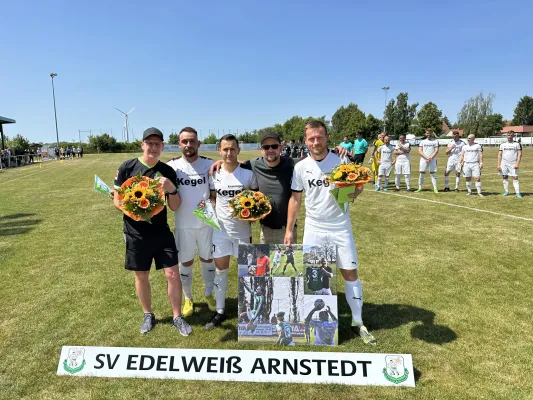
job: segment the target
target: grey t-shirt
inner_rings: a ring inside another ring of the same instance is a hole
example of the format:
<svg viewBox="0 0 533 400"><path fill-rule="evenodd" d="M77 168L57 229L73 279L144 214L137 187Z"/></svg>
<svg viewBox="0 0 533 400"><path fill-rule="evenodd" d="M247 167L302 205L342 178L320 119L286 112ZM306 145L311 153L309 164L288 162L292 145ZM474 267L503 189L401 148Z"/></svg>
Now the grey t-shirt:
<svg viewBox="0 0 533 400"><path fill-rule="evenodd" d="M248 161L241 165L242 168L252 170L256 176L259 186L259 191L270 197L270 201L272 206L272 210L270 214L260 221L261 224L272 229L279 229L285 226L287 221L288 204L291 194L291 182L294 166L294 159L281 156L279 164L275 167L270 167L262 156Z"/></svg>

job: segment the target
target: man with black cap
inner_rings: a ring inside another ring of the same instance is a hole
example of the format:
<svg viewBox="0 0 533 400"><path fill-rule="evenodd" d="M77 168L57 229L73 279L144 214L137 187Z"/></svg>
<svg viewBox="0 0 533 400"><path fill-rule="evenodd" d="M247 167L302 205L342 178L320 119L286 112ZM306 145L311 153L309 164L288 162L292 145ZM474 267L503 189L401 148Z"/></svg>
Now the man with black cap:
<svg viewBox="0 0 533 400"><path fill-rule="evenodd" d="M152 260L155 260L156 270L163 269L167 280L169 298L173 312L173 326L184 336L188 336L192 331L190 325L182 318L181 311L182 288L178 266L178 253L173 235L169 228L167 221L167 211L165 207L160 213L152 217L150 223L142 221L136 221L124 215L124 225L123 230L126 243L125 269L134 271L136 292L144 312L144 316L140 331L145 334L151 331L155 324L155 318L151 306L151 291L149 277ZM167 204L173 212L180 206L180 198L177 187L177 176L173 168L159 160L164 145L162 132L155 128L150 128L144 131L141 145L143 156L123 162L116 174L114 184L115 189L119 189L126 180L139 174L154 179L159 179L160 184L166 195ZM120 207L120 201L114 195L114 205Z"/></svg>

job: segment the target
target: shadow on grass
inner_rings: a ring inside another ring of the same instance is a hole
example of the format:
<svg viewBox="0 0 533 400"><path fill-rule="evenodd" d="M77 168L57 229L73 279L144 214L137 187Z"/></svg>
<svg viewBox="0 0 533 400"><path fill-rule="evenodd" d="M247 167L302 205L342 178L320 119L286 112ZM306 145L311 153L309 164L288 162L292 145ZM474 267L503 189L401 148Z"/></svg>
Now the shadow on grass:
<svg viewBox="0 0 533 400"><path fill-rule="evenodd" d="M43 221L40 219L26 219L26 218L35 216L35 213L18 213L0 217L0 236L9 236L23 234L27 233L33 230L35 226Z"/></svg>
<svg viewBox="0 0 533 400"><path fill-rule="evenodd" d="M453 330L446 326L438 325L434 323L435 313L429 310L404 304L381 304L365 303L363 308L365 325L370 331L374 331L388 329L393 329L412 322L421 322L421 324L414 326L411 330L411 337L430 343L437 344L443 344L452 342L457 339L457 335ZM351 312L345 302L340 302L339 307L340 320L339 333L339 337L345 340L354 336L353 331L349 328L351 324Z"/></svg>

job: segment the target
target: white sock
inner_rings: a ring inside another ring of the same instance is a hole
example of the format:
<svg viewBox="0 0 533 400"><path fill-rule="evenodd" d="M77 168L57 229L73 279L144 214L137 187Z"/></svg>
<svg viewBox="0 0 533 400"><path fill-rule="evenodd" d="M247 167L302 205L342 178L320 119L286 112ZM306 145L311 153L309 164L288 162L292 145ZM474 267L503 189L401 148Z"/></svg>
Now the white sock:
<svg viewBox="0 0 533 400"><path fill-rule="evenodd" d="M378 181L378 185L379 187L383 187L383 183L382 185L383 180L383 176L379 176Z"/></svg>
<svg viewBox="0 0 533 400"><path fill-rule="evenodd" d="M400 186L400 175L396 175L395 178L395 185L398 189Z"/></svg>
<svg viewBox="0 0 533 400"><path fill-rule="evenodd" d="M209 262L209 263L201 261L202 271L202 276L204 281L205 287L205 296L209 296L212 294L213 290L214 282L216 271L216 269L213 261Z"/></svg>
<svg viewBox="0 0 533 400"><path fill-rule="evenodd" d="M419 179L419 188L421 189L423 185L425 176L425 174L421 173L420 172Z"/></svg>
<svg viewBox="0 0 533 400"><path fill-rule="evenodd" d="M445 188L449 188L449 176L444 175L446 176L444 178Z"/></svg>
<svg viewBox="0 0 533 400"><path fill-rule="evenodd" d="M355 281L345 281L345 293L346 299L350 307L352 313L352 317L354 322L362 324L363 293L361 283L359 279Z"/></svg>
<svg viewBox="0 0 533 400"><path fill-rule="evenodd" d="M475 184L478 194L482 193L481 192L481 181L477 181L479 182L475 182Z"/></svg>
<svg viewBox="0 0 533 400"><path fill-rule="evenodd" d="M192 266L186 267L179 263L179 269L182 286L182 290L185 297L185 299L192 299L193 298L192 294L193 272Z"/></svg>
<svg viewBox="0 0 533 400"><path fill-rule="evenodd" d="M385 177L385 187L388 187L389 181L389 177Z"/></svg>
<svg viewBox="0 0 533 400"><path fill-rule="evenodd" d="M519 181L517 180L513 180L513 186L516 194L520 193L519 185Z"/></svg>
<svg viewBox="0 0 533 400"><path fill-rule="evenodd" d="M437 180L436 173L432 173L430 174L431 176L431 181L434 188L435 189L437 189Z"/></svg>
<svg viewBox="0 0 533 400"><path fill-rule="evenodd" d="M471 181L467 181L466 183L467 191L470 192L471 192L472 188L472 183Z"/></svg>
<svg viewBox="0 0 533 400"><path fill-rule="evenodd" d="M455 183L455 188L458 189L459 187L460 181L460 177L456 176Z"/></svg>
<svg viewBox="0 0 533 400"><path fill-rule="evenodd" d="M507 192L509 191L509 183L507 179L504 179L503 182L504 191Z"/></svg>
<svg viewBox="0 0 533 400"><path fill-rule="evenodd" d="M228 277L229 269L222 270L216 269L216 272L214 280L214 288L216 303L216 309L219 314L224 314L225 302L226 293L228 288Z"/></svg>
<svg viewBox="0 0 533 400"><path fill-rule="evenodd" d="M407 189L410 190L410 185L411 181L410 183L411 179L410 181L410 175L405 175L404 178L405 176L405 181Z"/></svg>

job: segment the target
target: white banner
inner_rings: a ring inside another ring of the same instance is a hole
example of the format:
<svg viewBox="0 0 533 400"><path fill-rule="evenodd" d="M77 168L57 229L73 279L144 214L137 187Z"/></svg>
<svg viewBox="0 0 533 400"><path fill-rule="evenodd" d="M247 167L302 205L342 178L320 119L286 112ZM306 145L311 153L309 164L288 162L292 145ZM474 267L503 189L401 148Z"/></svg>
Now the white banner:
<svg viewBox="0 0 533 400"><path fill-rule="evenodd" d="M61 352L57 375L129 378L137 377L145 378L196 380L265 382L320 383L333 383L351 385L405 386L415 386L411 354L376 354L331 352L277 351L177 349L73 346L64 346Z"/></svg>

